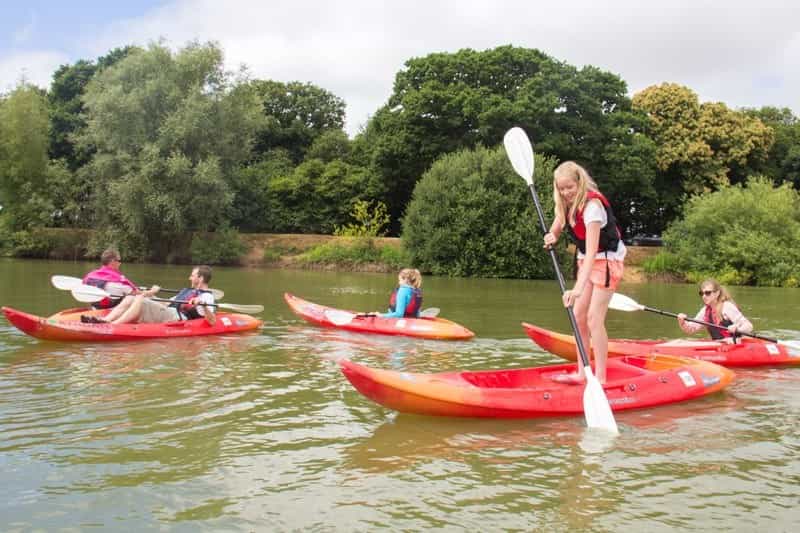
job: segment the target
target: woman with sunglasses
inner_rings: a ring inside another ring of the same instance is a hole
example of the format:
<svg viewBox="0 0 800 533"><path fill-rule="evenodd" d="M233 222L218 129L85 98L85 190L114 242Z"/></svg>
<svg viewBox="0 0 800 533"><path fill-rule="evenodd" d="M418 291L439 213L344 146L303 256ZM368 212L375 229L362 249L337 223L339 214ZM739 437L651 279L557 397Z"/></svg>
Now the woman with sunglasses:
<svg viewBox="0 0 800 533"><path fill-rule="evenodd" d="M695 317L695 320L716 324L720 327L707 327L712 339L719 340L730 338L738 332L752 333L753 325L740 311L725 288L720 285L716 280L710 279L703 282L700 287L699 294L703 301L703 306ZM686 314L680 313L677 318L679 326L686 334L693 334L705 327L701 324L686 321Z"/></svg>

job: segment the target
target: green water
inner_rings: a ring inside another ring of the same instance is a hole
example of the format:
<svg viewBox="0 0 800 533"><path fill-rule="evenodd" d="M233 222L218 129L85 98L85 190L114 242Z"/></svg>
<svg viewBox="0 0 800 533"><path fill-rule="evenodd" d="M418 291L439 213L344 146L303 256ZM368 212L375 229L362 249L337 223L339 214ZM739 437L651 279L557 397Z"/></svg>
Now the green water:
<svg viewBox="0 0 800 533"><path fill-rule="evenodd" d="M581 417L514 421L431 418L393 413L360 396L342 376L333 360L344 356L373 366L426 372L539 365L559 362L529 342L519 324L524 321L565 332L569 326L554 282L424 278L425 307L441 307L442 315L474 330L478 337L468 342L427 341L353 334L309 326L291 313L281 297L287 291L316 302L351 309L383 309L395 275L217 268L211 285L225 290L227 303L264 304L264 326L257 334L138 343L92 344L49 343L26 337L0 318L0 529L7 531L50 530L311 531L423 530L672 531L676 530L789 531L800 527L800 434L800 368L742 370L728 391L697 401L616 415L622 432L615 441L597 443ZM86 263L1 260L0 303L42 315L77 304L48 283L52 274L81 276L94 265ZM734 288L734 297L759 331L786 339L800 339L800 290ZM648 306L674 312L695 313L701 305L694 286L650 283L621 286L619 291ZM675 337L681 334L674 320L646 312L610 312L607 324L613 337ZM125 264L124 270L136 283L184 287L189 267Z"/></svg>

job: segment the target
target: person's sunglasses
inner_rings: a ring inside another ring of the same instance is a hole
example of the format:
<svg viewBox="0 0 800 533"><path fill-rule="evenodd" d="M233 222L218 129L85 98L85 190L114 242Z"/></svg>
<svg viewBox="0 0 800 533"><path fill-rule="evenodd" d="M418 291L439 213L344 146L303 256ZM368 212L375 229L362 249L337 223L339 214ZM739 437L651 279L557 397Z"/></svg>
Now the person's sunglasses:
<svg viewBox="0 0 800 533"><path fill-rule="evenodd" d="M717 292L713 290L702 290L698 291L699 296L709 296L715 292Z"/></svg>

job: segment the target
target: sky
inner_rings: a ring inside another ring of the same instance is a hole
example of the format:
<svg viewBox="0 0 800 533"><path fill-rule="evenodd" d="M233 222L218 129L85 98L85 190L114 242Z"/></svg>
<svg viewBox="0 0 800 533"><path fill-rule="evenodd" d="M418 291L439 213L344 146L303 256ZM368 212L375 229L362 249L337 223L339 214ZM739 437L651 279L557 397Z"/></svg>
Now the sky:
<svg viewBox="0 0 800 533"><path fill-rule="evenodd" d="M92 61L117 47L162 40L176 51L192 40L218 42L225 54L226 66L233 70L245 65L253 78L314 83L343 99L347 106L346 130L352 137L391 95L395 76L408 59L438 52L455 52L461 49L485 50L504 45L539 49L555 59L579 68L589 64L617 75L627 83L630 95L652 85L669 82L687 86L697 94L701 102L723 102L731 108L773 106L789 108L800 117L800 4L795 0L726 1L692 0L561 0L554 2L531 0L303 0L127 0L123 2L93 0L2 2L0 24L0 93L12 89L21 78L47 89L56 68L83 59Z"/></svg>

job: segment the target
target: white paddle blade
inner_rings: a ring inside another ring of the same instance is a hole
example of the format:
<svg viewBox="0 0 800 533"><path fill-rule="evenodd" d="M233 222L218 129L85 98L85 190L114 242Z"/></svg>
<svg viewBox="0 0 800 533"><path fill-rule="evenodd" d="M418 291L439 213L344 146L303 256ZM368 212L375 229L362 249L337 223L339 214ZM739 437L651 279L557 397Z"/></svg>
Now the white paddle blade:
<svg viewBox="0 0 800 533"><path fill-rule="evenodd" d="M213 288L209 289L208 289L212 294L214 296L215 300L218 300L224 298L225 293L221 290Z"/></svg>
<svg viewBox="0 0 800 533"><path fill-rule="evenodd" d="M515 127L507 131L504 137L504 144L507 155L515 171L519 175L527 182L529 186L533 184L534 164L533 149L526 133L520 127Z"/></svg>
<svg viewBox="0 0 800 533"><path fill-rule="evenodd" d="M356 316L355 314L344 311L338 310L325 310L324 314L327 319L334 324L339 326L349 324Z"/></svg>
<svg viewBox="0 0 800 533"><path fill-rule="evenodd" d="M63 290L71 290L83 284L82 280L79 278L68 276L59 275L55 275L51 277L51 281L52 285L58 289Z"/></svg>
<svg viewBox="0 0 800 533"><path fill-rule="evenodd" d="M792 356L796 357L800 357L800 341L778 341L778 344L785 346L787 350Z"/></svg>
<svg viewBox="0 0 800 533"><path fill-rule="evenodd" d="M438 316L440 312L440 309L435 307L430 307L432 308L427 308L421 311L419 316L422 318L434 318Z"/></svg>
<svg viewBox="0 0 800 533"><path fill-rule="evenodd" d="M216 304L217 308L228 309L237 312L241 313L250 314L257 314L263 312L265 306L257 304L252 305L232 304Z"/></svg>
<svg viewBox="0 0 800 533"><path fill-rule="evenodd" d="M586 422L588 427L602 429L614 434L619 433L618 428L609 403L602 386L592 372L590 368L586 367L586 387L584 391L583 400L584 411Z"/></svg>
<svg viewBox="0 0 800 533"><path fill-rule="evenodd" d="M618 293L614 293L609 303L609 308L621 311L631 312L632 311L640 311L646 308L629 297Z"/></svg>
<svg viewBox="0 0 800 533"><path fill-rule="evenodd" d="M78 301L86 303L97 302L109 296L109 293L97 287L81 284L72 289L71 292L74 298Z"/></svg>

